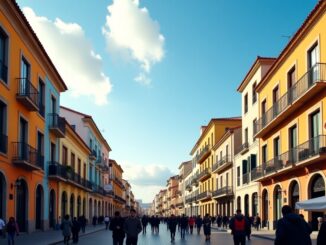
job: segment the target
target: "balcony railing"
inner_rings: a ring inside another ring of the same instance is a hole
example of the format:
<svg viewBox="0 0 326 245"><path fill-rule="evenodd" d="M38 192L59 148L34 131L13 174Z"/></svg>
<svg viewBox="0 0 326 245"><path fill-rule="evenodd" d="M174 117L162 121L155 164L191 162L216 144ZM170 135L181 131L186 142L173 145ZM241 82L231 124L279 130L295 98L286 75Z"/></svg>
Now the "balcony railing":
<svg viewBox="0 0 326 245"><path fill-rule="evenodd" d="M223 170L228 166L229 166L229 164L233 162L231 155L226 155L224 156L214 164L213 163L212 171L215 172L219 172Z"/></svg>
<svg viewBox="0 0 326 245"><path fill-rule="evenodd" d="M244 173L242 177L243 183L244 184L248 184L250 180L249 179L250 175L249 177L249 173L245 173L245 175Z"/></svg>
<svg viewBox="0 0 326 245"><path fill-rule="evenodd" d="M117 195L115 195L114 199L115 197L115 201L116 200L119 202L124 204L125 202L126 204L126 200L121 197Z"/></svg>
<svg viewBox="0 0 326 245"><path fill-rule="evenodd" d="M197 162L201 163L202 162L204 161L209 154L210 150L209 147L210 149L209 145L206 145L196 157Z"/></svg>
<svg viewBox="0 0 326 245"><path fill-rule="evenodd" d="M224 196L229 196L233 195L233 190L232 186L225 186L219 189L214 191L212 194L213 197L216 198Z"/></svg>
<svg viewBox="0 0 326 245"><path fill-rule="evenodd" d="M4 134L0 134L0 153L2 153L6 154L8 149L7 150L8 142L8 136Z"/></svg>
<svg viewBox="0 0 326 245"><path fill-rule="evenodd" d="M53 178L66 179L67 179L67 176L66 167L57 162L53 161L50 161L49 164L49 177Z"/></svg>
<svg viewBox="0 0 326 245"><path fill-rule="evenodd" d="M27 78L18 78L18 90L16 96L17 100L21 102L28 110L32 111L36 111L40 108L38 108L39 100L39 92Z"/></svg>
<svg viewBox="0 0 326 245"><path fill-rule="evenodd" d="M247 141L243 143L240 147L238 151L239 152L241 153L239 154L243 154L249 150L249 145L248 141Z"/></svg>
<svg viewBox="0 0 326 245"><path fill-rule="evenodd" d="M8 77L8 68L1 60L0 63L0 79L4 81L5 83L9 82L7 81Z"/></svg>
<svg viewBox="0 0 326 245"><path fill-rule="evenodd" d="M56 113L50 113L48 114L49 120L49 130L55 134L58 138L62 138L65 137L65 127L66 123L65 118L61 117Z"/></svg>
<svg viewBox="0 0 326 245"><path fill-rule="evenodd" d="M96 160L97 158L97 152L94 150L92 150L89 157L91 160Z"/></svg>
<svg viewBox="0 0 326 245"><path fill-rule="evenodd" d="M295 166L299 165L304 162L306 162L316 157L321 156L326 156L326 135L320 135L310 139L304 143L297 146L282 154L277 156L270 160L253 170L252 175L252 179L256 180L263 177L272 175L279 172L283 171L287 168L289 170L291 166Z"/></svg>
<svg viewBox="0 0 326 245"><path fill-rule="evenodd" d="M200 181L204 181L205 180L211 176L211 169L209 168L205 168L204 170L200 172L198 178Z"/></svg>
<svg viewBox="0 0 326 245"><path fill-rule="evenodd" d="M206 199L211 198L211 192L205 191L200 193L197 195L197 200L202 200Z"/></svg>
<svg viewBox="0 0 326 245"><path fill-rule="evenodd" d="M20 142L14 142L12 143L13 147L13 157L12 159L13 163L19 166L29 170L43 170L44 168L44 157L34 148L26 143Z"/></svg>
<svg viewBox="0 0 326 245"><path fill-rule="evenodd" d="M293 105L299 100L304 98L308 91L313 90L314 85L318 84L318 83L326 81L326 64L322 63L317 63L304 74L284 95L269 108L255 124L254 129L257 133L258 136L261 132L263 130L270 125L275 118L287 111L290 113L289 108L296 109ZM316 93L319 91L313 91Z"/></svg>

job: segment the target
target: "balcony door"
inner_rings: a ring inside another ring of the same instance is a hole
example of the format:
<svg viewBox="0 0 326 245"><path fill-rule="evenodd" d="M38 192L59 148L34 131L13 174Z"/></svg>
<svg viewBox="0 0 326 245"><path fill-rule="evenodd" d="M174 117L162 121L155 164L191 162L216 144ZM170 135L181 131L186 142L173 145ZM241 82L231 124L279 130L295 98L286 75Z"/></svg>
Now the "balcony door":
<svg viewBox="0 0 326 245"><path fill-rule="evenodd" d="M29 95L29 82L28 82L30 78L30 66L26 59L23 57L21 61L21 65L20 84L19 93L23 95Z"/></svg>
<svg viewBox="0 0 326 245"><path fill-rule="evenodd" d="M277 87L273 89L273 118L277 116L278 115L280 111L279 96L279 88L277 85Z"/></svg>
<svg viewBox="0 0 326 245"><path fill-rule="evenodd" d="M297 126L295 125L289 129L289 162L294 163L297 161Z"/></svg>
<svg viewBox="0 0 326 245"><path fill-rule="evenodd" d="M20 135L18 149L19 153L18 155L20 159L27 159L28 155L27 149L28 137L28 124L26 120L22 118L20 118Z"/></svg>
<svg viewBox="0 0 326 245"><path fill-rule="evenodd" d="M311 154L314 154L318 153L319 148L319 144L320 126L320 112L319 110L310 115L310 126L309 124L310 130L309 150Z"/></svg>
<svg viewBox="0 0 326 245"><path fill-rule="evenodd" d="M319 47L317 42L316 44L312 46L312 47L308 52L308 69L309 73L308 86L317 81L319 72L319 68L317 64L318 62L319 64Z"/></svg>

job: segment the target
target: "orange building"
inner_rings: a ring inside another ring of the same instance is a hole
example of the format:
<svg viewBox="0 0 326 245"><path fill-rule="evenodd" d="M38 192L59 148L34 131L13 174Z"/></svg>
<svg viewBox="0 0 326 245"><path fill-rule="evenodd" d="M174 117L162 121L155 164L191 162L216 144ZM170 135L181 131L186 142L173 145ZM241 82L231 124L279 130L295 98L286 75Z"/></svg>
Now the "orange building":
<svg viewBox="0 0 326 245"><path fill-rule="evenodd" d="M49 187L46 178L46 168L49 155L49 139L57 144L58 136L49 133L48 116L56 122L53 126L57 126L57 118L55 113L59 103L51 104L59 100L59 94L67 89L63 81L34 32L15 1L3 0L0 4L0 110L0 203L0 217L6 219L11 216L16 217L21 231L32 231L36 229L47 229L49 224L48 191Z"/></svg>
<svg viewBox="0 0 326 245"><path fill-rule="evenodd" d="M125 208L126 201L123 197L124 195L125 187L123 184L122 178L123 170L119 164L115 161L115 160L111 159L109 160L109 164L111 171L111 178L112 186L114 194L113 205L113 210L123 212Z"/></svg>

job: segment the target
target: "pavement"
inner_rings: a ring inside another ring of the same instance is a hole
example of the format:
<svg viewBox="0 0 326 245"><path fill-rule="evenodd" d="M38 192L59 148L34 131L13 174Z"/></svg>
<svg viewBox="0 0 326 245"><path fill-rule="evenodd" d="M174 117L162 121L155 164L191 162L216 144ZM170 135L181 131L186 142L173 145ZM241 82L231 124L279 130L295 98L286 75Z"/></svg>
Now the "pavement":
<svg viewBox="0 0 326 245"><path fill-rule="evenodd" d="M63 238L60 230L52 230L48 231L39 231L29 234L21 234L16 239L16 245L48 245L63 244ZM93 245L112 245L112 235L111 231L105 229L105 225L98 225L95 227L91 226L87 226L86 233L80 233L80 240L78 244ZM166 224L160 224L160 234L152 234L150 231L150 227L147 227L147 235L140 234L138 245L161 245L172 244L170 241L170 235L166 228ZM274 245L275 231L261 230L257 231L253 229L251 240L247 242L247 245ZM216 226L212 226L211 244L233 245L233 240L230 231L225 229L219 230ZM175 241L172 245L197 245L206 244L202 230L200 235L194 234L193 235L187 234L184 240L180 239L180 233L177 232ZM316 243L317 232L313 232L311 236L313 240L313 245L317 244ZM0 245L7 244L6 240L0 238Z"/></svg>

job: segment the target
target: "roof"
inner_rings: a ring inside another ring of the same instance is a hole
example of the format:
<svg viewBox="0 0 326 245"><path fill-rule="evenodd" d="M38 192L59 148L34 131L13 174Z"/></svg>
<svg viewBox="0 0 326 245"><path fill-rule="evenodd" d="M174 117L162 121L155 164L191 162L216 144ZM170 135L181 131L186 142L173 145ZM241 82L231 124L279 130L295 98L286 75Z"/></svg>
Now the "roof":
<svg viewBox="0 0 326 245"><path fill-rule="evenodd" d="M18 4L15 0L9 0L8 3L12 3L15 9L21 18L23 22L22 24L24 24L27 28L30 33L31 33L33 38L36 42L37 46L38 46L48 62L49 62L50 66L52 66L56 76L59 78L59 82L62 87L63 87L63 91L68 90L68 89L64 81L53 63L51 59L48 55L44 47L37 36L30 24L29 22L20 8Z"/></svg>
<svg viewBox="0 0 326 245"><path fill-rule="evenodd" d="M199 143L203 138L209 130L211 126L212 126L214 122L225 121L240 121L243 119L240 117L230 117L228 118L212 118L208 124L205 128L204 130L195 144L190 153L190 155L192 155L197 147L198 147Z"/></svg>
<svg viewBox="0 0 326 245"><path fill-rule="evenodd" d="M113 164L117 166L116 167L121 171L122 174L124 172L120 164L119 164L113 159L109 159L109 164Z"/></svg>
<svg viewBox="0 0 326 245"><path fill-rule="evenodd" d="M75 130L69 123L65 118L64 121L65 119L65 124L67 128L69 128L72 132L73 135L77 138L79 143L83 145L89 152L90 153L91 153L91 149L88 146L80 136Z"/></svg>
<svg viewBox="0 0 326 245"><path fill-rule="evenodd" d="M282 63L286 57L295 47L300 41L301 39L309 30L315 23L318 18L323 14L326 7L326 0L319 0L319 1L312 11L311 11L302 24L290 40L286 46L282 51L274 63L269 70L262 79L262 81L257 85L256 90L258 93L263 88L270 77L275 73L278 68Z"/></svg>
<svg viewBox="0 0 326 245"><path fill-rule="evenodd" d="M216 143L212 148L214 150L215 150L231 135L232 135L235 130L240 129L243 127L241 126L236 126L238 127L233 127L228 129L224 134Z"/></svg>
<svg viewBox="0 0 326 245"><path fill-rule="evenodd" d="M192 161L190 160L183 162L179 165L178 169L181 169L183 165L187 164L188 163Z"/></svg>
<svg viewBox="0 0 326 245"><path fill-rule="evenodd" d="M258 68L264 64L272 64L275 62L276 58L270 57L265 57L257 56L256 59L249 70L241 83L237 89L238 92L242 92L249 82L250 80L254 75Z"/></svg>

